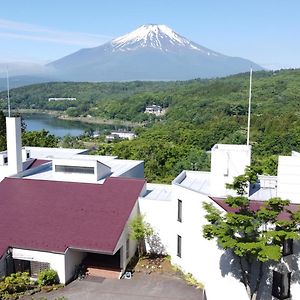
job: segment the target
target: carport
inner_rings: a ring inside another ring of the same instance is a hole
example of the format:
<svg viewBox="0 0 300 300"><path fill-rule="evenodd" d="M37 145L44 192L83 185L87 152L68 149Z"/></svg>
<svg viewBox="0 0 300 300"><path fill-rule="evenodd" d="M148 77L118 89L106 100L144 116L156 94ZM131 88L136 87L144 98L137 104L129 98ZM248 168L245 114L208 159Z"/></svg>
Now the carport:
<svg viewBox="0 0 300 300"><path fill-rule="evenodd" d="M84 267L86 268L87 274L89 276L95 277L114 278L120 278L122 269L121 253L120 249L113 255L98 253L94 253L90 252L86 253L86 256L83 262Z"/></svg>

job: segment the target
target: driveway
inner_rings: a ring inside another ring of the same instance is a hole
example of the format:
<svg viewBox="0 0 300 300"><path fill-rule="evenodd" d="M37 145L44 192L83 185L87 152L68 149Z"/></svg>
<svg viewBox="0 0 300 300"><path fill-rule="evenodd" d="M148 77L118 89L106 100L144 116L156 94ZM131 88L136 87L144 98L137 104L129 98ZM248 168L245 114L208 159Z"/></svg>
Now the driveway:
<svg viewBox="0 0 300 300"><path fill-rule="evenodd" d="M54 300L60 297L64 297L69 300L90 300L94 299L105 300L172 300L203 300L206 298L202 297L202 291L186 284L186 282L176 276L161 274L140 274L139 276L135 276L131 279L127 280L107 279L98 278L97 280L87 279L74 281L62 289L48 293L39 293L27 299L41 299Z"/></svg>

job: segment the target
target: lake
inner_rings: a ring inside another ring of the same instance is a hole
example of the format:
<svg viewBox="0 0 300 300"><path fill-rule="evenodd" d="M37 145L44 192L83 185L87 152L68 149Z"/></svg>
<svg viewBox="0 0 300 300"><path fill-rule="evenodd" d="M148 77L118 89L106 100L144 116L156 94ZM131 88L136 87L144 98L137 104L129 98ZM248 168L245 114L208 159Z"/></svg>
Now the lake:
<svg viewBox="0 0 300 300"><path fill-rule="evenodd" d="M39 114L33 113L35 114L21 114L27 126L26 131L35 131L44 129L48 131L56 136L61 137L68 135L73 136L77 136L83 134L85 130L92 129L96 132L104 133L106 131L128 128L123 126L118 125L98 124L90 124L77 121L63 120L59 119L54 116L45 114Z"/></svg>

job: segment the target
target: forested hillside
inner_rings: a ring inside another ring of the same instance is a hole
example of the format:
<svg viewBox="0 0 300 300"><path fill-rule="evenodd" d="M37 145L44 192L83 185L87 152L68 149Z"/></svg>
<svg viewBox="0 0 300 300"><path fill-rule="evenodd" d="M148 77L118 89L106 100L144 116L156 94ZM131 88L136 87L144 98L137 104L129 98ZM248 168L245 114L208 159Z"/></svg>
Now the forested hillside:
<svg viewBox="0 0 300 300"><path fill-rule="evenodd" d="M195 80L183 82L141 82L119 83L54 83L37 85L11 90L12 105L19 108L38 108L64 110L71 115L90 115L110 119L123 119L139 122L146 122L146 126L137 129L139 139L109 144L102 144L97 153L106 154L116 154L123 158L142 159L146 162L145 170L148 180L168 182L183 169L207 169L209 165L209 158L206 152L216 143L245 143L248 105L249 74L241 74L220 79L202 80ZM276 167L276 159L278 154L289 154L291 150L300 150L300 69L271 72L257 72L253 73L251 143L253 147L253 160L255 165L261 167L264 173L274 174ZM160 104L168 109L165 116L161 118L151 117L143 113L146 106L153 103ZM78 101L53 103L48 101L48 97L76 97ZM0 98L5 98L5 94L1 93Z"/></svg>

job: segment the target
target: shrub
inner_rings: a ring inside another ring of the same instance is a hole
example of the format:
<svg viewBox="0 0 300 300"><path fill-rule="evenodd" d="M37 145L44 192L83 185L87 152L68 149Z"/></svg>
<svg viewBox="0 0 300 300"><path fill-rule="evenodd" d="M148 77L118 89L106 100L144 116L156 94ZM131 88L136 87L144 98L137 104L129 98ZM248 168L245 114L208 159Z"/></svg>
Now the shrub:
<svg viewBox="0 0 300 300"><path fill-rule="evenodd" d="M48 269L41 271L38 276L38 281L39 285L49 285L58 284L59 282L59 280L58 275L56 271L52 269Z"/></svg>
<svg viewBox="0 0 300 300"><path fill-rule="evenodd" d="M22 293L27 290L32 288L33 284L30 279L29 274L26 272L20 273L22 272L17 272L19 273L14 273L9 276L1 278L0 279L0 299L12 299L17 297L17 294Z"/></svg>

